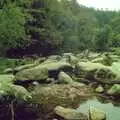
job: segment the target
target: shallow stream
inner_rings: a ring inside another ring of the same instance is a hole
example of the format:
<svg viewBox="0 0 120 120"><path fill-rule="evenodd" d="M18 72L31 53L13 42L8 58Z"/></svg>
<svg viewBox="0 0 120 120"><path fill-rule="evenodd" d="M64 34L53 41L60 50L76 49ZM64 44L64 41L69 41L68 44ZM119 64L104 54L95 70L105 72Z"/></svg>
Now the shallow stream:
<svg viewBox="0 0 120 120"><path fill-rule="evenodd" d="M90 106L94 106L94 107L103 111L106 112L107 116L107 120L120 120L120 106L114 105L111 103L103 103L98 100L95 98L91 100L89 100L86 102L80 105L81 106L77 109L82 112L87 113Z"/></svg>

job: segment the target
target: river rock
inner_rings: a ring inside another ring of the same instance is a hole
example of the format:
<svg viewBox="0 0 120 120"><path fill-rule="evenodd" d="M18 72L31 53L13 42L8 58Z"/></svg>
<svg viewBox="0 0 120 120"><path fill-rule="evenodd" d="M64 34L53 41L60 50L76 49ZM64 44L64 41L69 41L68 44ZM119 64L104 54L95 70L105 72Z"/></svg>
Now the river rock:
<svg viewBox="0 0 120 120"><path fill-rule="evenodd" d="M113 67L109 66L106 66L100 63L84 62L79 62L77 66L77 68L79 71L80 76L82 76L82 77L87 79L91 81L95 81L106 84L107 82L107 84L120 83L120 80L119 82L117 71L116 73L114 69L113 71ZM78 72L77 73L78 75Z"/></svg>
<svg viewBox="0 0 120 120"><path fill-rule="evenodd" d="M71 69L73 68L69 63L61 61L48 61L50 62L43 63L38 66L38 67L45 68L49 71L55 71L53 70L57 71L58 70Z"/></svg>
<svg viewBox="0 0 120 120"><path fill-rule="evenodd" d="M119 84L115 84L106 92L110 95L120 95L120 85Z"/></svg>
<svg viewBox="0 0 120 120"><path fill-rule="evenodd" d="M59 106L57 106L54 110L55 114L65 119L66 120L88 120L88 119L87 115L84 114L74 109L66 108Z"/></svg>
<svg viewBox="0 0 120 120"><path fill-rule="evenodd" d="M109 54L106 54L102 55L102 56L92 60L92 62L96 63L100 63L107 66L111 66L113 61L113 60L110 56Z"/></svg>
<svg viewBox="0 0 120 120"><path fill-rule="evenodd" d="M100 110L95 108L92 106L90 106L89 111L89 119L92 120L106 120L106 113Z"/></svg>
<svg viewBox="0 0 120 120"><path fill-rule="evenodd" d="M108 68L109 70L109 67L105 66L100 63L96 63L88 62L79 62L78 65L79 68L82 68L80 69L86 72L93 71L97 69L104 68Z"/></svg>
<svg viewBox="0 0 120 120"><path fill-rule="evenodd" d="M58 81L61 83L67 83L65 84L73 83L73 81L71 77L67 74L64 72L60 72L58 76Z"/></svg>
<svg viewBox="0 0 120 120"><path fill-rule="evenodd" d="M104 88L100 85L94 90L98 93L100 93L104 92Z"/></svg>
<svg viewBox="0 0 120 120"><path fill-rule="evenodd" d="M80 105L79 104L87 100L92 97L91 91L92 90L85 85L82 85L78 83L72 84L51 84L45 85L47 84L36 86L32 92L32 103L40 104L44 105L43 104L47 107L51 106L53 108L56 106L60 106L58 105L65 107L72 107L76 108Z"/></svg>
<svg viewBox="0 0 120 120"><path fill-rule="evenodd" d="M37 80L38 81L42 81L47 79L49 75L48 74L48 70L45 68L38 67L34 67L32 68L23 70L23 71L18 72L15 76L16 80L25 81L33 80L33 81Z"/></svg>
<svg viewBox="0 0 120 120"><path fill-rule="evenodd" d="M87 80L92 80L96 79L96 75L97 77L96 73L96 71L98 75L99 71L99 70L103 69L102 70L106 69L104 70L109 70L110 68L101 64L102 63L98 63L86 62L80 62L77 64L77 68L79 71L77 72L81 73L79 74L83 76L82 77L89 79Z"/></svg>

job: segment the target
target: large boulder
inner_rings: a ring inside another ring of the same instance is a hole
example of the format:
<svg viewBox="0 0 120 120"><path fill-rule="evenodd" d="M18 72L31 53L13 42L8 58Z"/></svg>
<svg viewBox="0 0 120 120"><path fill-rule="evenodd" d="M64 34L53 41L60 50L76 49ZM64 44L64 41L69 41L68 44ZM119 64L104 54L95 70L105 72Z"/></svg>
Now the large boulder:
<svg viewBox="0 0 120 120"><path fill-rule="evenodd" d="M67 83L65 84L73 83L73 81L71 77L67 74L66 73L61 71L58 76L58 79L59 83Z"/></svg>
<svg viewBox="0 0 120 120"><path fill-rule="evenodd" d="M69 63L65 62L62 62L58 61L60 62L54 61L48 61L46 62L41 63L43 64L39 64L39 65L29 69L26 69L17 73L15 77L16 77L16 80L24 81L29 80L37 80L41 82L44 80L44 81L49 77L57 79L57 77L59 73L61 70L66 71L72 71L72 67Z"/></svg>
<svg viewBox="0 0 120 120"><path fill-rule="evenodd" d="M13 72L17 72L16 73L25 69L33 68L34 67L38 65L39 64L27 64L25 65L24 65L17 67L13 69L15 71Z"/></svg>
<svg viewBox="0 0 120 120"><path fill-rule="evenodd" d="M21 100L27 101L27 100L32 98L30 94L27 90L27 89L24 88L24 87L12 84L13 83L6 83L2 82L4 83L0 83L0 95L1 97L4 96L2 97L7 96L12 96L16 98L14 99Z"/></svg>
<svg viewBox="0 0 120 120"><path fill-rule="evenodd" d="M117 73L119 73L114 69L117 67L106 66L100 63L84 62L79 62L77 66L77 68L79 72L79 76L83 76L82 77L87 79L91 81L92 79L92 81L96 81L102 83L106 83L111 84L116 83L120 83L120 81L119 81Z"/></svg>
<svg viewBox="0 0 120 120"><path fill-rule="evenodd" d="M90 106L89 111L89 119L92 120L106 120L106 113L100 110L95 108L92 106Z"/></svg>
<svg viewBox="0 0 120 120"><path fill-rule="evenodd" d="M88 120L88 119L87 115L84 114L74 109L66 108L59 106L57 106L54 110L55 114L65 119L66 120Z"/></svg>
<svg viewBox="0 0 120 120"><path fill-rule="evenodd" d="M28 81L31 80L29 81L33 80L42 81L47 79L49 75L48 74L48 70L45 68L37 67L33 67L35 68L26 69L17 73L15 76L16 80L24 81Z"/></svg>
<svg viewBox="0 0 120 120"><path fill-rule="evenodd" d="M8 92L8 96L9 95L15 96L16 99L27 101L28 99L32 99L31 94L27 91L28 90L23 87L22 86L9 84L9 91L6 92Z"/></svg>
<svg viewBox="0 0 120 120"><path fill-rule="evenodd" d="M110 68L107 66L105 66L100 63L96 63L88 62L79 62L78 65L78 67L82 70L86 72L93 71L97 69L104 68Z"/></svg>
<svg viewBox="0 0 120 120"><path fill-rule="evenodd" d="M40 104L45 105L47 106L45 107L50 107L50 105L53 109L56 106L60 106L58 105L65 107L72 107L77 108L79 105L81 103L87 100L88 100L88 98L92 97L91 90L91 89L87 87L88 86L82 84L82 85L78 83L72 84L56 84L42 85L36 86L32 92L32 103Z"/></svg>
<svg viewBox="0 0 120 120"><path fill-rule="evenodd" d="M87 80L92 80L96 79L95 76L96 78L95 74L96 76L96 72L99 73L98 71L102 69L107 69L107 70L111 69L107 66L105 66L99 63L85 62L79 62L76 67L76 68L78 72L76 72L80 75L79 76L89 79Z"/></svg>
<svg viewBox="0 0 120 120"><path fill-rule="evenodd" d="M116 74L111 71L111 69L105 68L104 69L102 68L100 69L98 69L95 73L94 78L98 81L104 83L108 83L109 84L118 82L120 82L116 80L117 76Z"/></svg>
<svg viewBox="0 0 120 120"><path fill-rule="evenodd" d="M72 67L68 62L58 61L50 61L43 63L38 66L38 67L43 68L45 68L49 71L53 71L56 70L54 71L67 69L72 69Z"/></svg>
<svg viewBox="0 0 120 120"><path fill-rule="evenodd" d="M116 95L114 96L119 95L120 95L120 85L119 84L115 84L106 92L110 95L114 95L112 96Z"/></svg>

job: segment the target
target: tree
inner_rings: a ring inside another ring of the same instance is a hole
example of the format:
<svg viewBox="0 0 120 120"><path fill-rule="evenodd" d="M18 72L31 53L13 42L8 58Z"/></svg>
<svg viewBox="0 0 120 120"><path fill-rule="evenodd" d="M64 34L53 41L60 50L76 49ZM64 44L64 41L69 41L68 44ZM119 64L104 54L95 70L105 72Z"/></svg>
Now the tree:
<svg viewBox="0 0 120 120"><path fill-rule="evenodd" d="M98 29L95 42L95 46L96 50L101 51L103 51L108 50L110 43L110 41L109 41L112 29L111 28L109 25L105 25L104 28Z"/></svg>
<svg viewBox="0 0 120 120"><path fill-rule="evenodd" d="M14 4L7 4L9 5L2 7L4 8L0 10L0 17L1 15L0 20L0 48L2 51L0 52L5 52L7 50L11 48L14 48L22 46L26 41L25 29L24 27L25 21L25 17L20 8L15 6Z"/></svg>

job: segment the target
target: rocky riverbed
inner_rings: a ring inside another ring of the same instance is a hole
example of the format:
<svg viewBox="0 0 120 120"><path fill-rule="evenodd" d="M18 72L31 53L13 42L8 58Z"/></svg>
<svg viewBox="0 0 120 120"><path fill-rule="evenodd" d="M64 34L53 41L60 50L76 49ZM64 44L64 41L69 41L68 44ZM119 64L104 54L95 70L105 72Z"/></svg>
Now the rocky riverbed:
<svg viewBox="0 0 120 120"><path fill-rule="evenodd" d="M0 92L1 96L14 96L15 98L24 100L28 107L24 107L25 103L21 108L29 108L24 110L24 112L29 111L30 113L34 113L36 117L31 120L86 120L90 119L91 120L106 120L106 112L102 111L97 108L92 107L88 108L88 114L76 110L83 102L87 101L95 96L100 96L108 100L112 100L119 101L120 91L120 62L119 60L120 56L116 55L113 53L102 53L104 54L96 53L90 53L86 56L84 53L76 54L69 53L65 53L61 55L54 55L44 58L39 58L32 63L33 64L28 64L12 68L8 68L4 70L4 75L0 75ZM15 118L19 119L18 115L19 111L18 108L21 106L14 107L17 112ZM20 118L23 119L25 118Z"/></svg>

